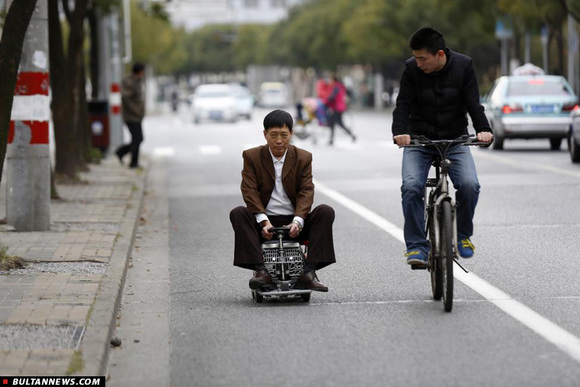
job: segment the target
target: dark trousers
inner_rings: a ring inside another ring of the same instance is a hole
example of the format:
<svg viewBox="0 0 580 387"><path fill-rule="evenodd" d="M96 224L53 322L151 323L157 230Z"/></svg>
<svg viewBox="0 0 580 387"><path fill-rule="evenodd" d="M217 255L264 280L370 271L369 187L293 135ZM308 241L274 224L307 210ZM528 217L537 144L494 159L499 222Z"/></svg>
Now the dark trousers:
<svg viewBox="0 0 580 387"><path fill-rule="evenodd" d="M323 204L318 206L309 214L305 220L303 229L295 240L300 242L309 241L307 264L314 269L319 269L336 262L333 243L332 226L335 215L332 207ZM261 244L264 240L261 234L262 228L256 221L255 215L242 205L233 209L230 213L230 219L235 234L234 265L240 267L253 270L263 265L263 257ZM276 227L287 225L292 222L294 215L287 216L269 216L270 222Z"/></svg>
<svg viewBox="0 0 580 387"><path fill-rule="evenodd" d="M334 142L335 126L338 125L352 138L354 139L354 135L350 129L346 127L342 120L342 118L343 112L331 111L328 118L329 118L329 122L328 123L331 130L331 134L330 141L331 145Z"/></svg>
<svg viewBox="0 0 580 387"><path fill-rule="evenodd" d="M141 122L125 122L130 132L131 136L131 144L125 144L119 147L116 152L119 157L122 158L128 153L131 152L131 158L130 167L137 167L139 164L139 153L140 145L144 139L143 135Z"/></svg>

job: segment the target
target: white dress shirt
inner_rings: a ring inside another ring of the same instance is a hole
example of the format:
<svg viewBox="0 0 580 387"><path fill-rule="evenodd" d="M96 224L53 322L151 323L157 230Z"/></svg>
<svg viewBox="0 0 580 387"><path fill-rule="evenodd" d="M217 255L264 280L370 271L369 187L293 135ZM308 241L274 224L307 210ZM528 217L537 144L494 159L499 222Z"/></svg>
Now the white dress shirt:
<svg viewBox="0 0 580 387"><path fill-rule="evenodd" d="M295 209L285 191L282 182L282 172L287 152L287 149L283 156L279 159L276 158L269 149L273 161L275 172L275 186L268 204L266 207L266 213L259 213L255 215L256 219L258 223L268 219L268 215L294 215ZM304 221L301 217L295 216L293 220L299 222L302 228L304 225Z"/></svg>

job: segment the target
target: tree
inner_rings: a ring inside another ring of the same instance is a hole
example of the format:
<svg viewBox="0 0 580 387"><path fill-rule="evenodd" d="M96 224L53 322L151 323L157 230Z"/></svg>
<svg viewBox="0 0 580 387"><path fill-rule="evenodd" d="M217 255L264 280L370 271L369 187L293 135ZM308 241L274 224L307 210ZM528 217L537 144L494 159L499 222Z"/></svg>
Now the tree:
<svg viewBox="0 0 580 387"><path fill-rule="evenodd" d="M292 10L287 21L275 27L269 40L268 53L275 53L280 49L284 50L285 56L271 57L279 64L307 67L311 66L321 69L335 69L336 65L344 60L348 43L341 31L342 25L360 4L351 0L319 0L306 3L302 6Z"/></svg>
<svg viewBox="0 0 580 387"><path fill-rule="evenodd" d="M84 93L83 49L84 36L84 23L87 16L87 0L75 0L74 8L70 9L69 0L63 0L62 4L69 29L68 34L67 51L64 50L63 37L59 15L59 0L48 0L49 26L50 65L51 69L52 107L55 136L55 174L75 179L78 171L86 168L86 156L88 146L88 129L89 129L86 99Z"/></svg>
<svg viewBox="0 0 580 387"><path fill-rule="evenodd" d="M234 54L234 58L233 59L235 67L240 70L246 69L248 65L255 64L264 64L267 58L266 48L271 29L269 26L252 24L254 25L243 25L237 28L235 40L232 47Z"/></svg>
<svg viewBox="0 0 580 387"><path fill-rule="evenodd" d="M187 51L187 42L185 30L172 28L167 15L161 4L153 3L146 7L142 6L138 6L135 2L131 2L132 49L134 60L146 63L151 66L156 74L186 73L190 72L183 70L191 53Z"/></svg>
<svg viewBox="0 0 580 387"><path fill-rule="evenodd" d="M568 5L577 3L573 1L557 0L535 0L531 2L524 0L498 0L498 6L500 10L514 17L516 23L523 27L526 31L531 30L539 31L543 25L548 26L548 47L550 47L555 40L557 46L556 51L558 59L558 63L555 71L561 74L564 74L564 40L563 27L568 11ZM577 5L572 5L571 9L578 9ZM515 32L522 32L516 30Z"/></svg>
<svg viewBox="0 0 580 387"><path fill-rule="evenodd" d="M20 0L18 1L13 1L7 13L0 42L0 182L1 182L3 167L6 153L10 120L14 94L25 35L36 5L36 0Z"/></svg>

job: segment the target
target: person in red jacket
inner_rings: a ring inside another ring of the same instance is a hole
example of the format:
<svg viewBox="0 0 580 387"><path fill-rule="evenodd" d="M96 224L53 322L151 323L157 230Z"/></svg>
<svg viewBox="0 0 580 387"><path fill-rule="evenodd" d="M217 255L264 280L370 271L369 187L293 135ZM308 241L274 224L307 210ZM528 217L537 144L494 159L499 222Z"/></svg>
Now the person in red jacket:
<svg viewBox="0 0 580 387"><path fill-rule="evenodd" d="M346 127L342 120L342 116L347 107L345 97L346 99L346 88L339 80L336 75L332 74L331 81L332 91L330 95L323 101L328 108L328 124L331 130L331 134L329 144L333 146L334 140L334 130L336 123L351 137L353 142L356 141L356 137L349 128Z"/></svg>

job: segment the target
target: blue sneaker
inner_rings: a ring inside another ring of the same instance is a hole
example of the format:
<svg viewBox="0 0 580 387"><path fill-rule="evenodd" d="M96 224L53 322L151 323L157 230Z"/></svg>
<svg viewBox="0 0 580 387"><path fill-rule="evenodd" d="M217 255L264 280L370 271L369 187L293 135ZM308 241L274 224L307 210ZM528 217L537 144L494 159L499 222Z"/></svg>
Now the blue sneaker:
<svg viewBox="0 0 580 387"><path fill-rule="evenodd" d="M412 265L427 265L428 261L428 257L426 253L422 251L418 250L413 250L415 251L410 251L405 254L407 258L407 264Z"/></svg>
<svg viewBox="0 0 580 387"><path fill-rule="evenodd" d="M464 258L469 258L473 257L475 249L475 247L472 242L468 239L466 238L467 239L462 239L458 244L458 251L460 256Z"/></svg>

